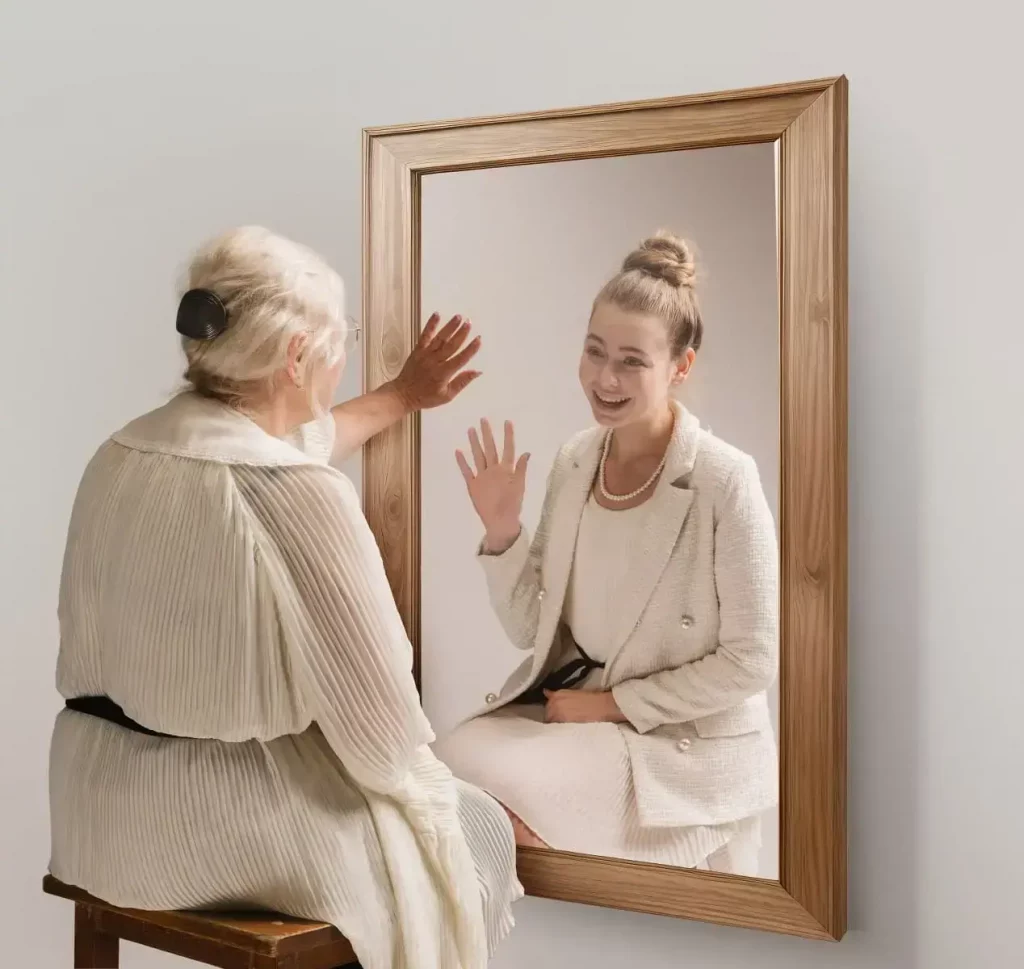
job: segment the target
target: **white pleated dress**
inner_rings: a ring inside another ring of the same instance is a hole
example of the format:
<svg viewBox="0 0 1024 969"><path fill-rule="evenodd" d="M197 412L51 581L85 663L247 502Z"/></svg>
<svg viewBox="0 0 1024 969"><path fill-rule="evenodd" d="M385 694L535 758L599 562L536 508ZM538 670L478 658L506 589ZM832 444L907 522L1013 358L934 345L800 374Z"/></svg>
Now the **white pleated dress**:
<svg viewBox="0 0 1024 969"><path fill-rule="evenodd" d="M333 923L348 937L365 969L481 969L512 924L510 905L523 894L516 876L512 828L500 805L480 790L456 780L428 748L434 736L421 710L411 671L411 649L388 585L380 555L348 478L326 465L334 424L309 426L291 443L272 438L247 418L215 402L187 393L116 434L100 448L85 473L73 509L60 592L61 641L56 684L62 696L107 695L140 724L174 738L151 737L72 710L58 714L51 745L50 794L52 841L50 870L56 877L117 905L148 909L257 907Z"/></svg>
<svg viewBox="0 0 1024 969"><path fill-rule="evenodd" d="M729 824L651 829L640 824L623 726L613 723L544 723L544 706L513 704L462 723L433 748L457 776L486 790L514 813L550 847L570 852L681 867L701 867L709 856L735 838L758 839L759 827L756 819ZM606 510L591 496L583 510L563 613L574 639L592 660L605 663L611 653L616 605L630 559L626 551L634 544L650 509L648 502L627 510ZM603 670L593 670L578 689L602 689Z"/></svg>

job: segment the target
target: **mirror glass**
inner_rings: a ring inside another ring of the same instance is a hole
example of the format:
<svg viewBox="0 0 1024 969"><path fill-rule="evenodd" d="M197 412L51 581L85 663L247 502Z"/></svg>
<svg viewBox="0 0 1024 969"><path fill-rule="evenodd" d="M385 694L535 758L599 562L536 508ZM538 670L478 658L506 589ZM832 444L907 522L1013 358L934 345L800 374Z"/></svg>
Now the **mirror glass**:
<svg viewBox="0 0 1024 969"><path fill-rule="evenodd" d="M438 736L434 749L454 774L490 792L510 812L521 845L766 878L778 878L778 492L779 464L778 145L770 143L428 175L422 183L421 294L422 316L463 314L483 341L474 365L483 375L449 405L421 414L422 622L421 657L423 704ZM514 456L503 464L506 420L513 424ZM480 419L489 421L496 453L488 454ZM484 457L474 456L469 428L477 428ZM456 459L457 449L467 458L469 481Z"/></svg>

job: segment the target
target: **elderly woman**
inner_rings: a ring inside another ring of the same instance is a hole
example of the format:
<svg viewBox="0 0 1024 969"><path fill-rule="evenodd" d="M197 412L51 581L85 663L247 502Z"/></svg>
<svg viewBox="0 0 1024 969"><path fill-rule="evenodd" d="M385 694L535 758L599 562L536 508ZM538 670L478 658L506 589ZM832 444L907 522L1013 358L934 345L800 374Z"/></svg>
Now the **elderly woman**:
<svg viewBox="0 0 1024 969"><path fill-rule="evenodd" d="M60 591L60 648L56 683L67 704L54 725L50 769L52 872L56 877L115 904L144 909L259 906L334 924L349 938L364 969L481 969L512 924L509 905L523 893L515 876L513 829L498 803L453 776L428 749L433 738L411 675L411 649L352 483L329 465L411 410L445 403L477 376L464 368L479 347L459 317L441 329L435 316L396 382L329 411L346 357L342 282L324 262L309 250L259 228L243 228L217 239L195 257L176 320L187 359L187 390L115 433L100 447L85 472L73 508Z"/></svg>

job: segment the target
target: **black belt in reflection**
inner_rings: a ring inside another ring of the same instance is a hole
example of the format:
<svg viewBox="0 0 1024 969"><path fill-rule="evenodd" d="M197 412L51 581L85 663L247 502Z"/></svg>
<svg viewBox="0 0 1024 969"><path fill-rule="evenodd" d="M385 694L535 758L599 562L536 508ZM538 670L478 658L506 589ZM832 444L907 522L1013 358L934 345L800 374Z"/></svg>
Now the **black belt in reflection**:
<svg viewBox="0 0 1024 969"><path fill-rule="evenodd" d="M580 658L572 660L549 674L538 684L518 697L513 703L528 704L542 704L546 703L545 691L554 691L575 688L595 669L604 669L605 663L591 659L578 644L574 644L576 651L580 654Z"/></svg>
<svg viewBox="0 0 1024 969"><path fill-rule="evenodd" d="M176 736L152 730L131 719L117 703L105 696L82 696L65 700L65 707L72 710L102 719L135 732L157 737L171 737Z"/></svg>

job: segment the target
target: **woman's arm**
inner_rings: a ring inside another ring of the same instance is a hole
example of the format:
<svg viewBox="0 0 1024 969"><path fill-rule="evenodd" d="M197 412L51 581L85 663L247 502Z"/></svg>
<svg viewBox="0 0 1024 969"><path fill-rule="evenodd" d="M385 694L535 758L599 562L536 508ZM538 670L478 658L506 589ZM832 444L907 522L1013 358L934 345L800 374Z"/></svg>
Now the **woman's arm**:
<svg viewBox="0 0 1024 969"><path fill-rule="evenodd" d="M410 401L404 397L393 380L376 389L333 407L331 412L335 423L335 436L332 463L340 463L356 453L368 440L404 418L415 410Z"/></svg>
<svg viewBox="0 0 1024 969"><path fill-rule="evenodd" d="M542 565L547 544L554 495L555 467L549 473L538 526L532 539L527 529L521 525L518 536L509 547L499 551L488 549L483 541L478 549L477 559L484 571L491 606L502 627L513 644L519 649L530 650L534 648L542 599Z"/></svg>
<svg viewBox="0 0 1024 969"><path fill-rule="evenodd" d="M684 722L724 711L771 686L778 671L778 556L774 522L753 460L748 457L732 476L715 533L714 568L719 604L719 642L716 651L678 668L623 682L612 688L614 699L627 720L642 734L664 724Z"/></svg>
<svg viewBox="0 0 1024 969"><path fill-rule="evenodd" d="M356 452L370 439L415 411L436 407L452 400L480 375L478 371L468 371L463 369L480 349L480 337L466 343L470 330L470 322L456 315L439 331L439 316L435 313L429 319L418 342L397 377L372 391L332 407L336 429L332 463L340 463Z"/></svg>
<svg viewBox="0 0 1024 969"><path fill-rule="evenodd" d="M307 466L292 468L236 468L235 476L254 523L259 560L270 573L277 609L290 646L298 687L312 716L344 766L363 788L388 795L400 789L422 756L422 748L435 738L422 709L412 674L412 650L388 584L379 550L360 510L354 489L342 476L326 467Z"/></svg>

